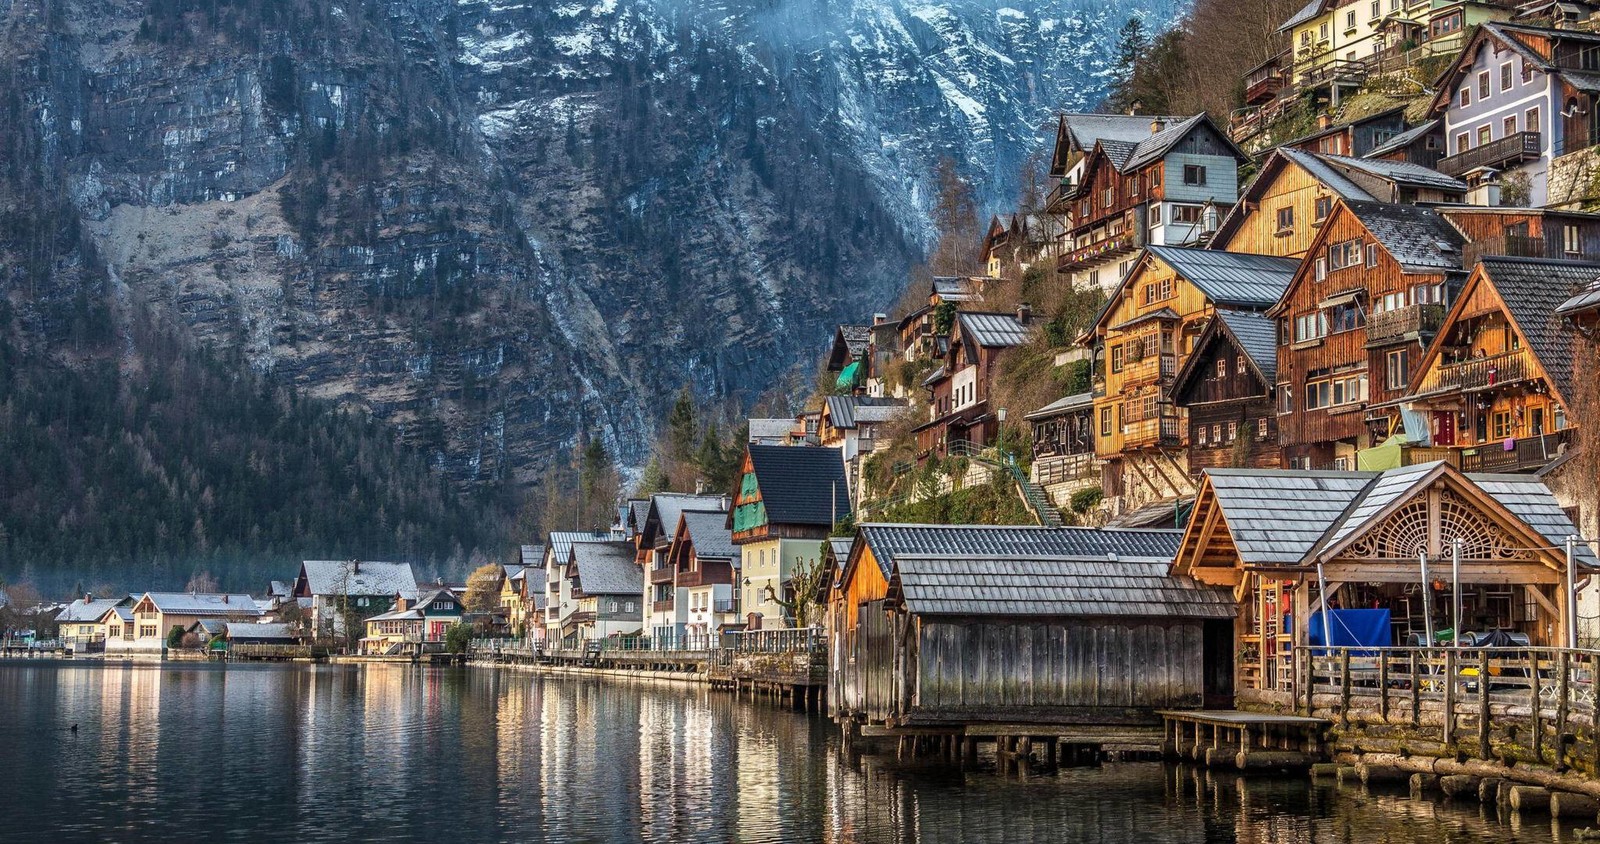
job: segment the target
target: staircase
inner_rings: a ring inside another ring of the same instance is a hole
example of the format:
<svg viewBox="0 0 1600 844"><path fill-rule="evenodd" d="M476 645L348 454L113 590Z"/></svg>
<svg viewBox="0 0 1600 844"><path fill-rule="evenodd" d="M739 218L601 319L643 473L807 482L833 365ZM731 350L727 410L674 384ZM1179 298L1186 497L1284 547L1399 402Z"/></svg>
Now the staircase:
<svg viewBox="0 0 1600 844"><path fill-rule="evenodd" d="M955 440L948 443L947 453L952 456L959 456L1006 471L1017 487L1019 492L1040 525L1055 528L1062 527L1064 523L1059 510L1053 504L1045 491L1031 481L1012 456L999 451L987 451L966 440Z"/></svg>

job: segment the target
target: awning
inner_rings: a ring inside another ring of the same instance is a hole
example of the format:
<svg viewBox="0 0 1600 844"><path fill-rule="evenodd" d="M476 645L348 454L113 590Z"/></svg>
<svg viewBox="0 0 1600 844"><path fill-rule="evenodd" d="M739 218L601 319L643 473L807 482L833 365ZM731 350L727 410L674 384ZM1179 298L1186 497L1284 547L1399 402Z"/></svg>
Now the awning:
<svg viewBox="0 0 1600 844"><path fill-rule="evenodd" d="M1366 295L1366 288L1352 288L1331 294L1317 304L1319 308L1326 308L1351 303Z"/></svg>
<svg viewBox="0 0 1600 844"><path fill-rule="evenodd" d="M1174 310L1168 307L1164 307L1156 311L1137 316L1118 324L1109 327L1107 331L1119 331L1152 320L1176 321L1182 318Z"/></svg>

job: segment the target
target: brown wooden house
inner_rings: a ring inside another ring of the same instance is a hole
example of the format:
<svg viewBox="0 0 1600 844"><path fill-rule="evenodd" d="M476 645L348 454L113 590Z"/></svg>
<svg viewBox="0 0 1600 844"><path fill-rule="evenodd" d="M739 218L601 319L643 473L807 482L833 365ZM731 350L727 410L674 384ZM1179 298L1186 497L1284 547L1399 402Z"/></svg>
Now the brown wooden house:
<svg viewBox="0 0 1600 844"><path fill-rule="evenodd" d="M1356 468L1356 451L1381 441L1398 428L1398 411L1391 408L1375 412L1369 408L1404 396L1427 343L1431 341L1460 281L1463 238L1438 212L1420 207L1342 200L1324 223L1282 300L1268 313L1279 322L1277 379L1278 429L1285 465L1298 468Z"/></svg>
<svg viewBox="0 0 1600 844"><path fill-rule="evenodd" d="M951 442L962 441L979 448L993 441L998 432L997 408L990 408L989 393L999 362L1007 351L1026 342L1030 331L1031 315L1025 305L1015 314L963 311L957 312L949 339L948 351L941 365L922 385L929 391L929 420L913 430L917 440L919 462L934 456L942 458L948 454Z"/></svg>
<svg viewBox="0 0 1600 844"><path fill-rule="evenodd" d="M1471 268L1481 257L1500 256L1591 261L1600 259L1600 214L1533 208L1455 206L1436 208L1467 240L1463 250L1463 267Z"/></svg>
<svg viewBox="0 0 1600 844"><path fill-rule="evenodd" d="M1280 460L1273 392L1276 382L1276 322L1257 312L1220 310L1197 341L1196 350L1177 373L1173 389L1174 404L1188 412L1188 467L1193 476L1208 468L1234 467L1277 468Z"/></svg>
<svg viewBox="0 0 1600 844"><path fill-rule="evenodd" d="M1315 237L1339 200L1375 201L1375 197L1317 156L1302 150L1284 147L1272 151L1262 163L1259 173L1221 223L1208 248L1215 250L1299 258L1305 255Z"/></svg>
<svg viewBox="0 0 1600 844"><path fill-rule="evenodd" d="M1406 434L1421 447L1406 450L1407 460L1444 459L1467 471L1514 472L1538 470L1560 456L1574 443L1572 435L1578 422L1568 412L1572 386L1572 334L1556 311L1569 291L1600 276L1600 264L1491 256L1482 260L1469 277L1436 338L1424 354L1404 404L1416 413Z"/></svg>

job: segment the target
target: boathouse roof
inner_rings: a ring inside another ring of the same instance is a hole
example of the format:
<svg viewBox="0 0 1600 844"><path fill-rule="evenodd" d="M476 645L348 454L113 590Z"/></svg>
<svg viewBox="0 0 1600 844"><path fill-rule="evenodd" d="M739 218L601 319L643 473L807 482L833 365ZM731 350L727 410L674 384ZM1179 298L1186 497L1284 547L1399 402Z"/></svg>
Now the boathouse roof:
<svg viewBox="0 0 1600 844"><path fill-rule="evenodd" d="M1036 555L998 555L982 556L958 555L904 555L896 558L895 582L909 612L920 615L1183 618L1233 619L1237 610L1229 590L1204 585L1187 576L1169 574L1167 562Z"/></svg>
<svg viewBox="0 0 1600 844"><path fill-rule="evenodd" d="M872 553L886 579L890 577L895 561L901 557L949 555L1067 557L1127 560L1132 559L1169 564L1176 555L1183 534L1178 530L1116 529L1073 527L902 524L869 523L861 525L860 536Z"/></svg>

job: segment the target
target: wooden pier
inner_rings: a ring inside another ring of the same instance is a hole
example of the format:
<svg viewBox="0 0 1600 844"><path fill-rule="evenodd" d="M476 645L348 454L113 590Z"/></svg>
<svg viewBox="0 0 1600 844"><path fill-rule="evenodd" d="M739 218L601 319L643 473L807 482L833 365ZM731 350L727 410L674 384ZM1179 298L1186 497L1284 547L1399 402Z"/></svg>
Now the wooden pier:
<svg viewBox="0 0 1600 844"><path fill-rule="evenodd" d="M1163 719L1164 753L1170 758L1181 758L1215 767L1232 767L1242 771L1298 769L1306 768L1323 758L1322 734L1330 722L1324 719L1295 715L1224 710L1164 710L1157 713Z"/></svg>

